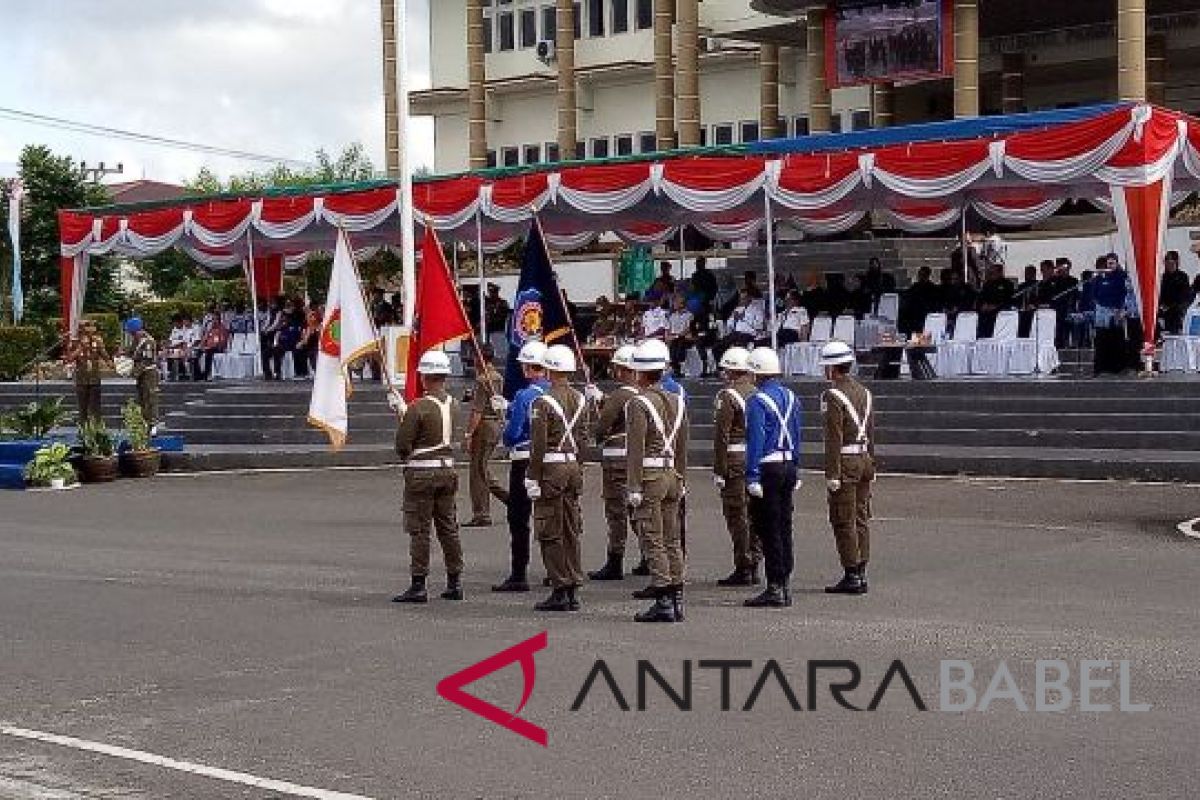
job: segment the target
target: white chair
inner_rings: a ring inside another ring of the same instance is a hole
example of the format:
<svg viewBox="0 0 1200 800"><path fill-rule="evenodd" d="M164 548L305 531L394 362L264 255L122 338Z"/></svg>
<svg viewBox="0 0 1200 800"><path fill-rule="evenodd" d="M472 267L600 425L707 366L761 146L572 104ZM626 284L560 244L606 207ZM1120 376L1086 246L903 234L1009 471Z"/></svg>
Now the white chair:
<svg viewBox="0 0 1200 800"><path fill-rule="evenodd" d="M839 340L848 344L853 348L855 345L855 337L857 321L853 315L841 315L836 318L833 327L832 338Z"/></svg>
<svg viewBox="0 0 1200 800"><path fill-rule="evenodd" d="M973 351L977 340L978 316L976 312L960 312L957 316L953 334L949 341L943 342L939 347L935 367L939 377L949 377L970 374Z"/></svg>
<svg viewBox="0 0 1200 800"><path fill-rule="evenodd" d="M900 301L898 293L884 293L880 297L875 317L886 320L894 324L898 322L899 308Z"/></svg>
<svg viewBox="0 0 1200 800"><path fill-rule="evenodd" d="M1015 346L1019 322L1019 315L1014 309L998 312L992 337L976 341L972 355L970 371L974 374L998 376L1008 374L1010 358Z"/></svg>
<svg viewBox="0 0 1200 800"><path fill-rule="evenodd" d="M819 365L819 354L821 347L833 337L834 331L834 320L827 315L819 315L812 321L808 342L790 346L789 351L794 347L793 353L789 360L793 375L805 375L813 377L822 377L823 371Z"/></svg>
<svg viewBox="0 0 1200 800"><path fill-rule="evenodd" d="M1163 372L1194 372L1200 370L1200 302L1189 309L1185 317L1181 335L1172 334L1164 336L1160 367Z"/></svg>
<svg viewBox="0 0 1200 800"><path fill-rule="evenodd" d="M947 329L948 323L946 314L938 312L927 314L924 322L923 333L928 336L931 342L936 345L940 345L947 337Z"/></svg>
<svg viewBox="0 0 1200 800"><path fill-rule="evenodd" d="M1013 342L1009 358L1008 373L1014 375L1045 374L1049 374L1059 367L1060 363L1058 352L1054 342L1057 323L1057 311L1052 308L1043 308L1037 310L1033 319L1030 338L1018 338Z"/></svg>

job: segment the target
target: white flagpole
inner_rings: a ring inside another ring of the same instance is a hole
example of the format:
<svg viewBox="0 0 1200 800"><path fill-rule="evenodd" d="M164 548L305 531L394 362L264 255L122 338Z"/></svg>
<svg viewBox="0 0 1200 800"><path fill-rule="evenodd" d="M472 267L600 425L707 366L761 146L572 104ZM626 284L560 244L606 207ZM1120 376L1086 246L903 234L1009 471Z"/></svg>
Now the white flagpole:
<svg viewBox="0 0 1200 800"><path fill-rule="evenodd" d="M411 331L415 317L415 298L416 292L413 190L410 163L409 118L409 85L407 0L396 0L397 88L397 117L399 136L400 207L402 273L404 300L403 324Z"/></svg>
<svg viewBox="0 0 1200 800"><path fill-rule="evenodd" d="M486 326L485 287L485 272L483 239L482 234L481 208L477 207L475 216L476 228L476 247L478 282L480 338L483 342L488 343L488 335Z"/></svg>
<svg viewBox="0 0 1200 800"><path fill-rule="evenodd" d="M260 326L256 279L254 267L254 254L251 230L247 228L247 244L248 254L246 264L248 283L250 291L255 342L254 351L256 355L252 374L257 378L261 373L263 355L262 351L262 340Z"/></svg>
<svg viewBox="0 0 1200 800"><path fill-rule="evenodd" d="M774 247L774 225L770 195L764 192L764 216L766 235L768 277L768 322L772 349L778 349L778 339L776 301L775 258Z"/></svg>

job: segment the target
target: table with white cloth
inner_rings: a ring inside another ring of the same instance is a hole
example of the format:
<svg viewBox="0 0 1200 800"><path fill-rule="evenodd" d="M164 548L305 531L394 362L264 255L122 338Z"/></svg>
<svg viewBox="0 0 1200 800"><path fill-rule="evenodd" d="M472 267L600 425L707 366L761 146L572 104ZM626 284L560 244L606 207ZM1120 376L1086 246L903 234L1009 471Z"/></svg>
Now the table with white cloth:
<svg viewBox="0 0 1200 800"><path fill-rule="evenodd" d="M880 380L895 380L900 378L901 370L901 360L906 353L913 380L930 380L936 378L937 374L930 361L929 356L937 352L937 345L920 345L898 343L894 344L879 344L871 350L878 356L878 366L875 377Z"/></svg>

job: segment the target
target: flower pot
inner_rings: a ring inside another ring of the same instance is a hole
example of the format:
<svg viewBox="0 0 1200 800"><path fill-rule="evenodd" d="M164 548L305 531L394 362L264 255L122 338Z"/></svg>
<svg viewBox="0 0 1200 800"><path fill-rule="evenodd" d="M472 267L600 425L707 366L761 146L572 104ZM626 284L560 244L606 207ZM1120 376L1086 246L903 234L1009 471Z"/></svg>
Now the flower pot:
<svg viewBox="0 0 1200 800"><path fill-rule="evenodd" d="M65 480L62 478L55 478L50 481L50 488L53 490L61 490L65 488Z"/></svg>
<svg viewBox="0 0 1200 800"><path fill-rule="evenodd" d="M79 460L79 468L80 478L83 483L100 483L114 481L118 476L118 464L116 456L82 456Z"/></svg>
<svg viewBox="0 0 1200 800"><path fill-rule="evenodd" d="M160 452L157 448L143 451L130 451L121 454L120 459L121 473L127 477L138 478L152 477L158 473L160 466Z"/></svg>

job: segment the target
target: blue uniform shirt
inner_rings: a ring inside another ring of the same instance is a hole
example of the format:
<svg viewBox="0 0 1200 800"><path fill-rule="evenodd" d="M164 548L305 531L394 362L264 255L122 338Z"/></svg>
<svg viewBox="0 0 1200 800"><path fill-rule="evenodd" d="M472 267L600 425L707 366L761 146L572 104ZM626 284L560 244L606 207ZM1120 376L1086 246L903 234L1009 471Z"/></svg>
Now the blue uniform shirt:
<svg viewBox="0 0 1200 800"><path fill-rule="evenodd" d="M768 395L775 403L781 414L786 414L789 400L793 400L793 409L787 425L791 438L791 450L793 462L798 466L800 462L801 428L801 407L799 398L776 379L772 378L761 385L757 391L749 397L746 409L747 445L746 483L759 483L761 478L761 459L779 450L780 428L779 419L761 398L762 394Z"/></svg>
<svg viewBox="0 0 1200 800"><path fill-rule="evenodd" d="M675 380L673 376L665 372L660 382L661 388L667 392L686 399L686 394L682 386Z"/></svg>
<svg viewBox="0 0 1200 800"><path fill-rule="evenodd" d="M545 392L550 386L549 381L544 378L531 383L516 393L511 404L507 421L503 432L502 439L504 445L509 448L520 446L528 446L531 438L530 413L533 402Z"/></svg>

